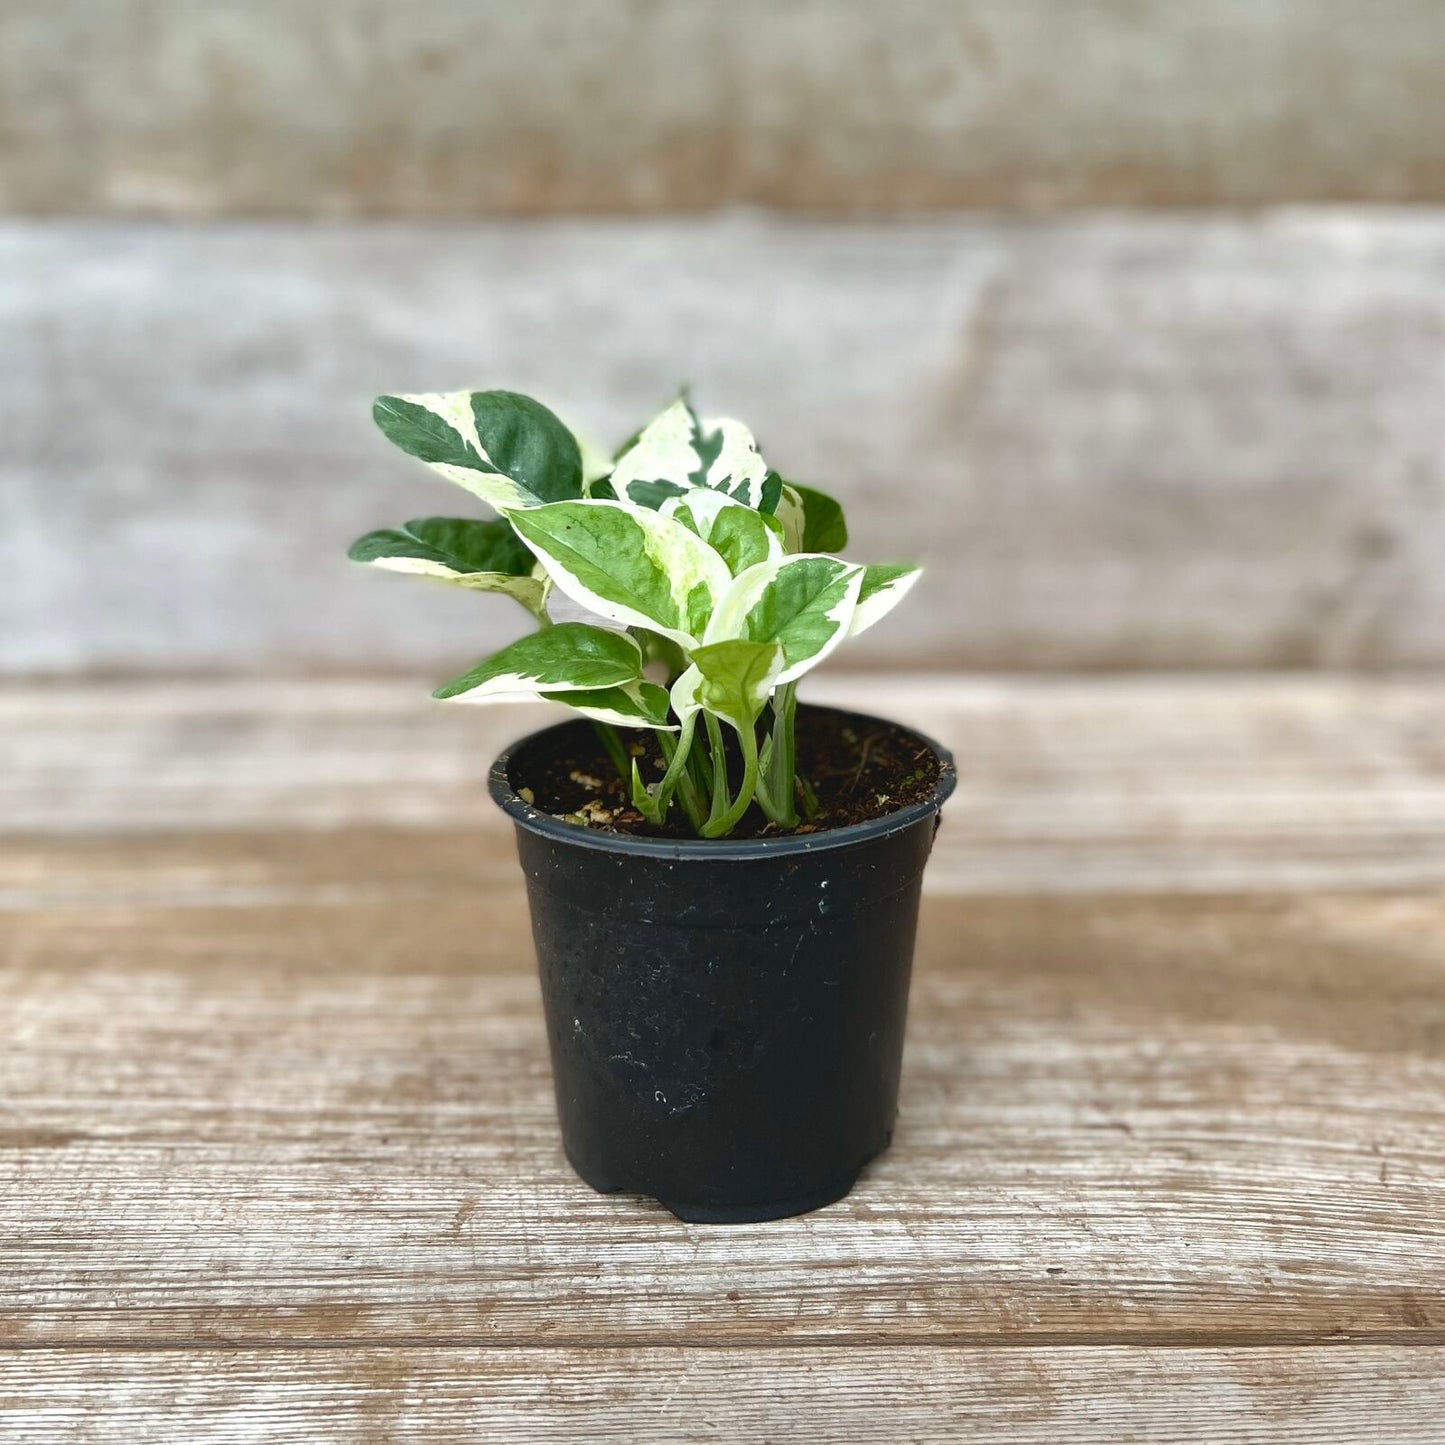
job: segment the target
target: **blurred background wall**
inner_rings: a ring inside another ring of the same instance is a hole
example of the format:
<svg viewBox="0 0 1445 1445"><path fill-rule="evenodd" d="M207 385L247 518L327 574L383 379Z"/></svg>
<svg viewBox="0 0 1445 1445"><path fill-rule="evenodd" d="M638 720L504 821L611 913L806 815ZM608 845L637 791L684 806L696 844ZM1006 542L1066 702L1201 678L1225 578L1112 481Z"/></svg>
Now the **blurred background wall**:
<svg viewBox="0 0 1445 1445"><path fill-rule="evenodd" d="M507 603L348 567L343 549L361 530L473 505L372 432L374 392L502 385L540 394L598 439L615 443L687 380L703 409L748 419L776 466L845 500L860 560L920 555L931 569L915 601L849 653L854 664L948 668L1438 667L1445 659L1445 12L1440 0L891 0L887 3L642 0L324 0L203 5L181 0L14 0L0 7L0 576L0 673L443 670L473 659L518 630Z"/></svg>

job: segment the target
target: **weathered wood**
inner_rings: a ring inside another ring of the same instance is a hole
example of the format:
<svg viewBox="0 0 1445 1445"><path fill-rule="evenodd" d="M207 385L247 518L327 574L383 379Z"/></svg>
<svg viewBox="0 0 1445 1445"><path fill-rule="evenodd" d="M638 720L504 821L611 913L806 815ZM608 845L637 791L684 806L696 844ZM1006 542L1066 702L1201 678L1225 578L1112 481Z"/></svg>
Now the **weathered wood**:
<svg viewBox="0 0 1445 1445"><path fill-rule="evenodd" d="M964 1437L1011 1445L1114 1445L1143 1439L1163 1445L1283 1445L1436 1445L1445 1408L1445 1350L989 1349L907 1347L722 1351L702 1349L607 1350L367 1349L352 1351L62 1352L0 1359L0 1420L8 1445L114 1445L185 1440L195 1445L382 1444L406 1440L564 1445L593 1441L793 1441L813 1445L889 1440L914 1445L952 1445Z"/></svg>
<svg viewBox="0 0 1445 1445"><path fill-rule="evenodd" d="M1323 198L1445 200L1444 111L1436 67L1445 44L1445 21L1433 0L1274 0L1270 3L1073 0L914 0L892 5L644 3L640 0L410 0L404 7L354 0L302 7L276 0L218 7L173 0L54 0L0 10L0 205L10 209L206 215L446 214L707 208L739 202L846 211L929 206L1043 207L1099 203L1234 204Z"/></svg>
<svg viewBox="0 0 1445 1445"><path fill-rule="evenodd" d="M6 386L1 390L0 671L433 668L440 680L517 633L522 616L511 604L349 567L343 548L367 528L476 504L388 447L369 424L369 398L379 390L505 384L551 396L603 441L617 441L689 378L705 406L747 417L787 474L836 490L848 505L860 558L919 555L931 570L906 610L849 649L854 664L993 667L1383 666L1445 663L1445 451L1441 450L1445 219L1374 211L1276 214L1246 219L1104 217L1036 225L955 219L843 228L754 218L470 227L169 227L11 224L0 228L0 312L6 328ZM1355 9L1374 34L1374 6Z"/></svg>
<svg viewBox="0 0 1445 1445"><path fill-rule="evenodd" d="M481 770L495 741L536 714L438 708L403 682L117 684L0 691L0 1433L6 1441L277 1441L672 1439L918 1440L1435 1441L1445 1403L1445 897L1439 872L1441 684L1265 680L1007 681L898 681L886 706L950 738L965 766L933 872L944 893L1000 886L992 897L933 897L924 908L898 1137L849 1199L808 1218L734 1229L683 1225L648 1202L595 1195L571 1175L558 1149L528 929L510 839L481 796ZM1275 892L1145 896L1076 891L1245 877ZM877 679L833 678L819 692L880 704Z"/></svg>
<svg viewBox="0 0 1445 1445"><path fill-rule="evenodd" d="M924 912L898 1136L849 1200L805 1219L732 1229L685 1226L649 1203L594 1195L570 1174L558 1150L527 922L507 839L494 833L347 831L5 844L4 1053L0 1060L0 1337L12 1344L371 1342L721 1344L852 1341L1281 1343L1355 1339L1441 1341L1445 1330L1445 894L933 900ZM68 867L95 881L68 894L49 885Z"/></svg>
<svg viewBox="0 0 1445 1445"><path fill-rule="evenodd" d="M927 878L934 893L1260 890L1445 886L1445 683L1428 680L1283 677L1087 679L873 677L824 673L806 683L804 697L891 713L938 737L955 751L962 777ZM431 702L424 678L390 681L346 680L79 684L0 687L0 833L37 836L329 828L352 824L471 831L500 840L506 827L483 793L485 770L502 744L553 717L543 709L450 707ZM0 898L26 906L135 900L187 903L217 882L190 870L183 850L173 867L137 850L111 849L102 873L87 850L46 850L44 869L0 880ZM256 888L285 891L289 881L273 871L251 879Z"/></svg>

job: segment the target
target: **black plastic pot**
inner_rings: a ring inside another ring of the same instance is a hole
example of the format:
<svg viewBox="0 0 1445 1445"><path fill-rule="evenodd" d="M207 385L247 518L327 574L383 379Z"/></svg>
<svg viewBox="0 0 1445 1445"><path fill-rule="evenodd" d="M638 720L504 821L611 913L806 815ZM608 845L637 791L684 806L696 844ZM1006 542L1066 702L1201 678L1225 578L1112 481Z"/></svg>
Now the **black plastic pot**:
<svg viewBox="0 0 1445 1445"><path fill-rule="evenodd" d="M818 834L749 840L670 840L602 834L540 812L517 795L528 779L528 759L555 742L556 727L523 740L496 760L489 778L492 797L513 818L529 895L563 1141L572 1166L594 1189L652 1195L682 1220L740 1222L780 1218L821 1207L847 1194L864 1165L888 1145L894 1122L921 879L943 804L956 780L951 755L927 737L914 735L938 755L942 771L931 798L883 818ZM855 726L878 721L842 713Z"/></svg>

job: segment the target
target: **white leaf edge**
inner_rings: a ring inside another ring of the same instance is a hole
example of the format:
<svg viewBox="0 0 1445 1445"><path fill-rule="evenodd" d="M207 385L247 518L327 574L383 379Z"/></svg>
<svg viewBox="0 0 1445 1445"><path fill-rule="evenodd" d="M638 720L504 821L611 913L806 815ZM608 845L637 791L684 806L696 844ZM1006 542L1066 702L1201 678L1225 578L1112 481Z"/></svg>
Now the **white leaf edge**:
<svg viewBox="0 0 1445 1445"><path fill-rule="evenodd" d="M817 652L784 669L775 685L782 685L796 680L820 664L849 636L864 571L862 566L851 564L825 553L796 553L756 564L739 575L715 608L703 638L704 644L735 639L749 640L740 629L747 614L766 589L783 569L807 561L819 560L850 573L843 595L833 609L823 615L839 624L829 639Z"/></svg>

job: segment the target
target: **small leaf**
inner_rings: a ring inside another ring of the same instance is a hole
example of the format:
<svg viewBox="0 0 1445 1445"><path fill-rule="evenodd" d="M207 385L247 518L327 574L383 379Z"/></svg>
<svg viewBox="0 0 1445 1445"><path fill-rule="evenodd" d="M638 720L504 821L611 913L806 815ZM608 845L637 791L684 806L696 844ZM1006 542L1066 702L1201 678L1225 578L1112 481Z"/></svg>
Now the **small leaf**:
<svg viewBox="0 0 1445 1445"><path fill-rule="evenodd" d="M434 692L437 698L478 702L499 697L564 689L570 692L608 689L641 681L642 655L635 641L626 634L578 623L561 623L518 640Z"/></svg>
<svg viewBox="0 0 1445 1445"><path fill-rule="evenodd" d="M583 462L576 438L550 410L534 399L504 390L378 397L372 413L380 429L394 444L500 510L580 497L583 490Z"/></svg>
<svg viewBox="0 0 1445 1445"><path fill-rule="evenodd" d="M512 597L540 617L550 586L530 550L519 541L507 521L434 517L408 521L402 528L373 531L354 542L348 553L350 559L386 570L424 576L475 591L503 593Z"/></svg>
<svg viewBox="0 0 1445 1445"><path fill-rule="evenodd" d="M840 553L848 546L848 533L842 507L834 498L814 489L792 484L803 504L804 522L801 550L805 552L828 553Z"/></svg>
<svg viewBox="0 0 1445 1445"><path fill-rule="evenodd" d="M478 437L491 464L544 503L580 498L583 491L583 465L579 444L564 424L546 407L530 397L506 391L472 392L471 405Z"/></svg>
<svg viewBox="0 0 1445 1445"><path fill-rule="evenodd" d="M465 433L470 422L461 418L455 407L447 404L456 398L437 395L410 397L382 395L373 404L373 419L385 435L403 451L429 464L481 469L485 464L474 437L469 440Z"/></svg>
<svg viewBox="0 0 1445 1445"><path fill-rule="evenodd" d="M822 492L793 483L784 483L776 514L784 526L787 551L795 553L839 553L848 545L848 534L842 507L836 500Z"/></svg>
<svg viewBox="0 0 1445 1445"><path fill-rule="evenodd" d="M622 726L643 727L666 731L677 731L677 726L668 718L669 696L666 689L648 680L613 688L578 692L564 691L550 691L542 695L543 700L564 703L593 720Z"/></svg>
<svg viewBox="0 0 1445 1445"><path fill-rule="evenodd" d="M768 494L768 470L747 427L732 418L700 419L683 396L679 398L649 423L618 457L610 480L617 494L639 505L655 508L689 487L716 490L757 510Z"/></svg>
<svg viewBox="0 0 1445 1445"><path fill-rule="evenodd" d="M752 726L764 707L784 664L784 651L780 645L738 640L731 640L698 647L692 654L692 663L702 677L695 696L704 708L726 720L739 731Z"/></svg>
<svg viewBox="0 0 1445 1445"><path fill-rule="evenodd" d="M686 647L699 640L716 603L731 581L724 559L690 530L671 518L628 503L590 500L554 504L510 515L519 536L543 562L556 586L574 601L619 624L653 629Z"/></svg>
<svg viewBox="0 0 1445 1445"><path fill-rule="evenodd" d="M375 531L357 540L348 552L350 559L403 571L416 571L455 579L476 573L503 573L514 576L528 576L536 563L532 552L515 537L511 525L503 520L491 520L433 517L411 520L398 529ZM412 567L407 563L422 563L425 567Z"/></svg>
<svg viewBox="0 0 1445 1445"><path fill-rule="evenodd" d="M694 489L663 504L662 513L677 520L701 537L724 559L731 574L736 576L749 567L782 553L781 539L769 524L772 519L717 492Z"/></svg>
<svg viewBox="0 0 1445 1445"><path fill-rule="evenodd" d="M777 680L780 684L792 681L822 661L848 634L862 580L863 569L829 556L806 554L758 563L735 580L714 613L703 640L708 644L735 638L783 646L786 666Z"/></svg>
<svg viewBox="0 0 1445 1445"><path fill-rule="evenodd" d="M922 575L921 568L891 565L875 565L865 567L857 605L849 631L849 636L857 636L885 616L903 599Z"/></svg>

